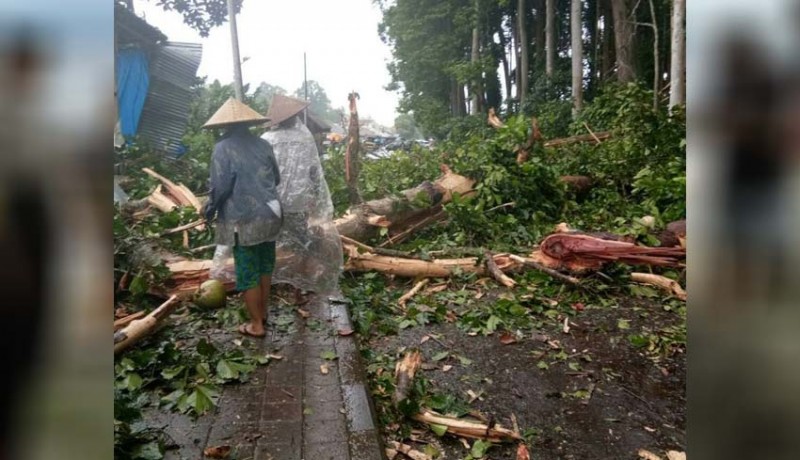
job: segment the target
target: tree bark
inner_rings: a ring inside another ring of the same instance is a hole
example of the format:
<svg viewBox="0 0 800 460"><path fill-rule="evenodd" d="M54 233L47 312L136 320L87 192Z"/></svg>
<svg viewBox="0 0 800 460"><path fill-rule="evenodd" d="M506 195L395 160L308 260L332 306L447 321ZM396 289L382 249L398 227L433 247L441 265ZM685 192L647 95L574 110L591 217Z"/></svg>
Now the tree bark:
<svg viewBox="0 0 800 460"><path fill-rule="evenodd" d="M685 0L674 0L673 5L672 23L671 46L670 81L670 97L669 104L671 108L677 105L685 104L685 64L686 60L685 51Z"/></svg>
<svg viewBox="0 0 800 460"><path fill-rule="evenodd" d="M617 78L619 82L626 83L631 82L635 80L633 44L633 36L634 30L630 15L628 0L611 0L614 28L617 71Z"/></svg>
<svg viewBox="0 0 800 460"><path fill-rule="evenodd" d="M589 79L587 87L587 97L591 98L596 92L599 80L598 75L598 61L599 29L598 25L599 21L599 0L593 0L589 2L591 8L589 14L591 19L588 23L590 40L588 53L586 53L588 61L589 71Z"/></svg>
<svg viewBox="0 0 800 460"><path fill-rule="evenodd" d="M571 0L571 15L570 19L571 25L572 51L572 85L573 107L573 118L577 117L583 106L583 41L582 34L583 30L582 25L582 4L581 0Z"/></svg>
<svg viewBox="0 0 800 460"><path fill-rule="evenodd" d="M470 114L474 115L478 114L479 104L479 90L478 77L473 77L470 91L471 93ZM478 63L479 57L479 31L477 25L472 28L471 62L474 66Z"/></svg>
<svg viewBox="0 0 800 460"><path fill-rule="evenodd" d="M383 198L370 201L351 207L345 215L335 220L334 224L337 228L339 234L360 241L365 241L379 233L381 227L386 227L390 230L403 227L411 220L429 214L442 204L450 201L453 193L464 194L472 190L475 181L466 177L454 173L443 165L443 175L434 182L425 182L416 187L403 191L396 196Z"/></svg>
<svg viewBox="0 0 800 460"><path fill-rule="evenodd" d="M503 68L503 73L505 85L505 99L510 101L511 97L511 79L509 57L508 53L510 48L507 40L504 33L499 33L500 39L500 44L503 49L501 56L501 60Z"/></svg>
<svg viewBox="0 0 800 460"><path fill-rule="evenodd" d="M349 103L350 118L348 132L348 141L346 149L345 160L346 164L345 171L349 203L352 205L360 204L362 200L358 188L358 178L360 166L360 161L359 157L360 149L359 124L359 120L356 103L356 99L359 97L357 93L351 92L348 97Z"/></svg>
<svg viewBox="0 0 800 460"><path fill-rule="evenodd" d="M652 27L654 38L653 46L654 60L653 105L654 110L656 110L658 106L659 94L660 84L659 86L660 78L660 69L659 46L659 32L653 0L649 0L649 4L651 16Z"/></svg>
<svg viewBox="0 0 800 460"><path fill-rule="evenodd" d="M518 36L519 36L521 60L520 61L520 110L524 104L527 97L528 87L529 59L529 47L526 28L526 4L525 0L518 0L517 17Z"/></svg>
<svg viewBox="0 0 800 460"><path fill-rule="evenodd" d="M545 28L546 42L546 75L549 79L553 79L555 56L555 38L554 34L555 12L554 0L546 0L546 24Z"/></svg>
<svg viewBox="0 0 800 460"><path fill-rule="evenodd" d="M603 30L601 42L601 55L602 53L600 73L601 75L600 81L603 82L612 74L616 57L614 45L614 27L610 5L610 0L599 0L602 13L603 23Z"/></svg>

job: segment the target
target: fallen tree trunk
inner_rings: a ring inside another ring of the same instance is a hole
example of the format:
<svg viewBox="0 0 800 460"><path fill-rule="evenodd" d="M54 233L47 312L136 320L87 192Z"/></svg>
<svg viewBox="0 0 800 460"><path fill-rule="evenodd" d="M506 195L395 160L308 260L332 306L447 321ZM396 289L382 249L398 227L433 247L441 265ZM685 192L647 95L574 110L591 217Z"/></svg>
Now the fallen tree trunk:
<svg viewBox="0 0 800 460"><path fill-rule="evenodd" d="M544 239L539 248L531 254L531 259L536 263L555 270L566 270L576 273L598 270L610 262L619 262L631 265L649 265L679 267L685 265L680 262L685 259L686 251L682 248L673 248L641 246L631 242L611 240L576 232L552 234Z"/></svg>
<svg viewBox="0 0 800 460"><path fill-rule="evenodd" d="M424 182L418 186L401 192L396 196L373 200L351 207L345 215L335 220L334 223L339 234L360 241L364 241L378 235L381 227L385 227L389 229L390 234L394 231L405 229L413 219L430 212L434 208L451 200L454 193L464 194L472 190L475 181L452 172L446 165L442 165L443 175L434 182Z"/></svg>
<svg viewBox="0 0 800 460"><path fill-rule="evenodd" d="M114 353L116 354L128 348L153 331L160 321L171 313L178 305L175 301L179 298L173 294L169 299L149 314L143 318L132 321L127 327L114 334Z"/></svg>
<svg viewBox="0 0 800 460"><path fill-rule="evenodd" d="M344 267L347 271L377 271L404 277L414 278L419 277L448 277L458 271L484 274L484 268L477 264L478 259L474 257L458 259L441 259L429 261L385 256L367 253L352 255L352 252Z"/></svg>
<svg viewBox="0 0 800 460"><path fill-rule="evenodd" d="M592 141L597 142L601 140L607 139L612 136L610 132L597 132L593 133L554 139L544 142L544 147L558 147L571 144Z"/></svg>

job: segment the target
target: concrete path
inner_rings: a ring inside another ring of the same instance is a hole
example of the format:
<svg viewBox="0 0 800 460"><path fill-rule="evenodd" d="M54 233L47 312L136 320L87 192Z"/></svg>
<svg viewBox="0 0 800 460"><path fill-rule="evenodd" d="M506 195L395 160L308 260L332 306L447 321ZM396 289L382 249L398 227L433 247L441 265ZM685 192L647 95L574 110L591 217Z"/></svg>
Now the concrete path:
<svg viewBox="0 0 800 460"><path fill-rule="evenodd" d="M263 351L283 356L282 360L273 361L257 370L246 384L225 386L216 411L194 420L179 414L149 413L150 422L161 426L179 448L167 452L167 459L203 459L203 450L210 446L229 445L234 448L230 459L247 460L383 460L385 455L376 424L363 368L354 335L340 335L338 331L352 331L346 305L316 298L304 307L311 315L305 319L285 307L271 311L269 332L261 345Z"/></svg>

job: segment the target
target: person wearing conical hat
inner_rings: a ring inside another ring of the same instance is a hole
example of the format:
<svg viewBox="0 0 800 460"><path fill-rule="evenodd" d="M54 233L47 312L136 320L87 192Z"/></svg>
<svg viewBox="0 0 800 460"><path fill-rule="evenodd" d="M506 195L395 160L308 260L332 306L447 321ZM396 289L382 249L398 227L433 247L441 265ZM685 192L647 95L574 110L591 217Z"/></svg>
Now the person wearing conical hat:
<svg viewBox="0 0 800 460"><path fill-rule="evenodd" d="M280 172L271 145L248 131L251 126L263 124L269 120L238 100L231 98L216 111L203 128L220 128L226 130L215 146L210 166L210 195L203 211L206 220L211 222L216 215L215 243L232 247L235 269L237 290L243 293L250 320L239 327L239 332L245 335L264 337L267 312L266 306L270 293L271 277L275 264L275 244L282 222L282 212L276 188L281 182Z"/></svg>
<svg viewBox="0 0 800 460"><path fill-rule="evenodd" d="M271 120L269 125L272 129L263 134L262 138L272 145L282 179L277 189L284 213L284 222L277 240L277 264L272 282L289 284L295 288L295 300L299 305L309 300L303 297L302 291L331 296L338 294L338 280L342 271L342 253L339 235L333 223L333 205L320 160L316 142L311 132L303 123L304 113L308 106L307 102L280 95L274 95L267 115Z"/></svg>

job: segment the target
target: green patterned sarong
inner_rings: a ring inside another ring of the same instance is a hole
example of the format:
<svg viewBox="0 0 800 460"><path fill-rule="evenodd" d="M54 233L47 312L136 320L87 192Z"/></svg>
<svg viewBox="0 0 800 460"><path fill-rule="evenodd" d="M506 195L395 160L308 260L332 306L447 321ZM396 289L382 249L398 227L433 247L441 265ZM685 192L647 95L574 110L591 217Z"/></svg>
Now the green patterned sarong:
<svg viewBox="0 0 800 460"><path fill-rule="evenodd" d="M275 242L265 242L251 246L241 246L237 243L233 248L236 278L236 287L238 291L242 292L259 286L261 276L272 274L274 269L276 256L275 253Z"/></svg>

